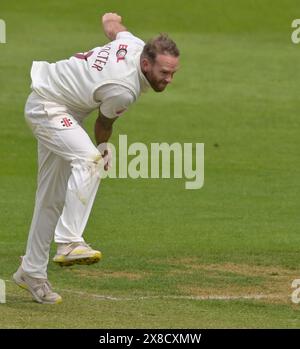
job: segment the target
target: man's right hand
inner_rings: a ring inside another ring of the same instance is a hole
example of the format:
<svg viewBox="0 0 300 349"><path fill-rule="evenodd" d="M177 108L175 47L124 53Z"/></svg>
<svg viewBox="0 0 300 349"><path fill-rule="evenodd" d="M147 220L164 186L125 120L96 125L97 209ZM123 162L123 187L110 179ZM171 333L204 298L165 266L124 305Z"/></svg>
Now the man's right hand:
<svg viewBox="0 0 300 349"><path fill-rule="evenodd" d="M122 17L115 13L107 13L102 16L102 23L104 32L107 37L111 40L115 40L118 33L123 31L127 31L127 29L123 26L122 21Z"/></svg>
<svg viewBox="0 0 300 349"><path fill-rule="evenodd" d="M120 23L122 23L122 17L117 14L118 13L107 13L102 16L102 24L104 25L106 22L113 21Z"/></svg>

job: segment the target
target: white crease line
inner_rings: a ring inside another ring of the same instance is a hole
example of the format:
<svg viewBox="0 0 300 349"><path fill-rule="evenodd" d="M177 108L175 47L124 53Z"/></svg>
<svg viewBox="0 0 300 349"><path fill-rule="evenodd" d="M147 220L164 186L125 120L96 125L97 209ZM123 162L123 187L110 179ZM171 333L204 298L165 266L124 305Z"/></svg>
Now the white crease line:
<svg viewBox="0 0 300 349"><path fill-rule="evenodd" d="M232 300L247 299L251 300L252 299L256 300L263 299L280 299L283 297L277 296L271 296L260 294L235 296L221 295L196 296L175 296L171 295L151 296L147 296L125 297L118 297L105 295L93 294L85 292L65 289L61 289L62 292L67 292L75 294L82 296L91 297L102 300L125 301L131 301L153 299L174 299L181 300L179 299L186 300Z"/></svg>
<svg viewBox="0 0 300 349"><path fill-rule="evenodd" d="M73 290L67 289L59 289L60 291L75 294L80 296L91 297L101 300L122 301L136 301L141 300L162 299L185 300L200 300L198 301L207 300L249 300L272 299L284 299L284 297L277 295L251 294L237 296L231 295L233 296L227 295L218 295L196 296L181 296L169 295L147 296L125 297L120 297L105 295L94 294L82 291ZM4 280L5 282L14 283L12 280Z"/></svg>

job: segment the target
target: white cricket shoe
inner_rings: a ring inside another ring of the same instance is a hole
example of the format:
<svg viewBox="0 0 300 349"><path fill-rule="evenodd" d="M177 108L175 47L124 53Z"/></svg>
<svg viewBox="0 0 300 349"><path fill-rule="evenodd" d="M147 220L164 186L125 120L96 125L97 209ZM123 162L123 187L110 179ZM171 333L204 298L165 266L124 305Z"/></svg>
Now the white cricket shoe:
<svg viewBox="0 0 300 349"><path fill-rule="evenodd" d="M25 289L31 293L35 301L39 303L50 304L57 304L62 302L62 297L58 294L52 291L52 287L47 279L37 278L33 278L23 271L22 267L20 266L17 271L17 272L13 274L13 279L16 284L22 288Z"/></svg>
<svg viewBox="0 0 300 349"><path fill-rule="evenodd" d="M93 250L89 245L84 242L73 242L66 244L58 244L57 254L54 256L53 261L61 266L70 266L76 264L86 265L96 263L101 259L101 251Z"/></svg>

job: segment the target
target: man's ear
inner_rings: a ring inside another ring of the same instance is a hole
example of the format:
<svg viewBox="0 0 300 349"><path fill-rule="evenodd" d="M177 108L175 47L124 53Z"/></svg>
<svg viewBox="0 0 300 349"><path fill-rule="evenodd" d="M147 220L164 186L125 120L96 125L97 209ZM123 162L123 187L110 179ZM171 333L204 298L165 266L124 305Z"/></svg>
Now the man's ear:
<svg viewBox="0 0 300 349"><path fill-rule="evenodd" d="M141 65L142 71L146 71L145 72L149 71L149 66L150 68L151 64L149 60L147 58L143 57L142 59L141 57Z"/></svg>

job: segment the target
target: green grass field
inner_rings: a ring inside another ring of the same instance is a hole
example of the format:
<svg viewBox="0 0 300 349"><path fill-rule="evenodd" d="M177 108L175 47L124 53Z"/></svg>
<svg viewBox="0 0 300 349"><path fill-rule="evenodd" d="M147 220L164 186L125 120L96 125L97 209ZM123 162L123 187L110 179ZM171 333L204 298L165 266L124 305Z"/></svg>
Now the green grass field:
<svg viewBox="0 0 300 349"><path fill-rule="evenodd" d="M107 42L98 23L100 14L115 11L122 15L128 29L145 40L160 32L168 32L177 42L181 50L181 68L170 87L163 94L147 93L115 125L112 143L117 143L119 134L128 134L128 142L181 142L205 143L205 186L199 190L184 190L184 179L105 179L102 183L84 236L89 243L103 252L104 258L98 265L61 268L49 263L49 278L55 288L63 297L63 304L54 306L33 303L29 294L7 280L7 302L0 305L0 328L300 328L300 304L291 303L292 281L300 277L299 180L300 176L299 97L300 72L299 68L300 46L291 42L291 21L299 16L298 0L195 0L183 2L178 0L127 1L103 0L46 1L40 2L11 0L0 4L0 17L6 21L7 44L0 44L0 112L1 116L0 199L0 279L9 280L19 264L19 257L24 251L33 208L36 182L36 143L23 118L23 108L30 89L29 73L32 60L56 61ZM91 135L95 114L90 117L86 126Z"/></svg>

